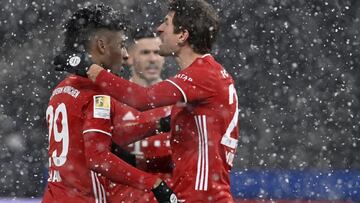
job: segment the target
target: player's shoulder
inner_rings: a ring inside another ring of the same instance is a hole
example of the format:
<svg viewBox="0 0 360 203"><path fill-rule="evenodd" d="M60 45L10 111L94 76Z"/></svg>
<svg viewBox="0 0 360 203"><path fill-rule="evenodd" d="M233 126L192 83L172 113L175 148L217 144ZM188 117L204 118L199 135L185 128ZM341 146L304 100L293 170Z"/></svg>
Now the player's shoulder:
<svg viewBox="0 0 360 203"><path fill-rule="evenodd" d="M82 89L83 88L90 88L97 87L90 79L83 77L71 74L70 74L59 83L59 85L70 85L75 86Z"/></svg>
<svg viewBox="0 0 360 203"><path fill-rule="evenodd" d="M73 97L70 97L77 101L81 101L86 102L86 100L93 95L98 94L99 94L100 90L96 85L92 83L89 79L74 75L69 75L56 86L53 90L50 99L54 98L55 97L62 97L65 95L69 95Z"/></svg>
<svg viewBox="0 0 360 203"><path fill-rule="evenodd" d="M210 81L211 83L216 82L214 85L219 85L219 80L223 81L227 81L224 83L228 83L228 82L233 80L232 77L226 70L212 55L208 54L205 55L197 59L192 65L191 69L188 70L189 74L200 78L205 81L206 80Z"/></svg>
<svg viewBox="0 0 360 203"><path fill-rule="evenodd" d="M189 72L193 72L199 74L200 74L203 76L206 74L216 74L223 70L223 66L217 61L216 60L213 56L209 54L206 54L196 59L191 65L188 70Z"/></svg>
<svg viewBox="0 0 360 203"><path fill-rule="evenodd" d="M234 82L232 77L231 74L229 74L222 64L219 63L215 58L211 56L207 56L205 59L208 64L209 64L210 68L208 68L209 72L212 72L209 74L211 74L216 78L225 81L225 83L232 83Z"/></svg>
<svg viewBox="0 0 360 203"><path fill-rule="evenodd" d="M210 54L206 54L202 56L197 58L193 61L191 65L190 65L186 68L182 70L177 74L173 77L186 81L193 82L200 81L204 81L212 75L214 71L212 70L212 66L214 65L211 61L212 56Z"/></svg>

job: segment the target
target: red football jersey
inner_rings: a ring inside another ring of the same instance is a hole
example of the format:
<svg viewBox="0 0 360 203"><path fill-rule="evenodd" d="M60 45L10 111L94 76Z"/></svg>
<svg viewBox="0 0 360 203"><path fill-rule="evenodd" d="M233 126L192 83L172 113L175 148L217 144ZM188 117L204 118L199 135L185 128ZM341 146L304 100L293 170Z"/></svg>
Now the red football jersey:
<svg viewBox="0 0 360 203"><path fill-rule="evenodd" d="M171 176L171 164L171 160L170 137L170 133L163 133L138 141L129 145L124 149L131 153L136 155L138 160L141 160L141 166L136 166L140 169L149 172L168 172L165 174L157 174L164 180L168 180ZM141 190L122 184L118 184L110 183L109 189L108 198L111 202L141 203L153 202L157 202L153 194L145 192ZM160 118L165 116L170 113L167 108L159 108L153 110L153 116L156 118ZM133 132L135 134L139 134L142 132L136 131L131 132L127 131L123 132L130 136ZM120 121L118 124L122 124ZM120 126L119 129L123 129Z"/></svg>
<svg viewBox="0 0 360 203"><path fill-rule="evenodd" d="M110 185L107 191L109 196L108 199L112 202L136 203L155 203L159 202L155 199L153 193L148 193L130 186L126 185L110 183ZM170 182L171 178L171 174L161 174L160 176L162 180L166 182ZM172 184L168 186L172 188Z"/></svg>
<svg viewBox="0 0 360 203"><path fill-rule="evenodd" d="M232 202L229 174L236 151L238 140L238 101L233 79L226 71L211 55L207 54L197 59L188 67L182 70L174 77L148 88L144 88L120 78L105 71L100 72L95 81L102 89L116 98L116 99L139 109L145 109L168 105L174 105L172 115L171 141L172 159L174 163L174 168L172 181L174 190L180 199L190 202ZM128 91L118 91L119 86ZM184 102L175 104L179 101Z"/></svg>
<svg viewBox="0 0 360 203"><path fill-rule="evenodd" d="M130 144L127 146L126 150L135 155L140 157L149 158L159 157L171 155L170 142L170 133L163 133L158 135L152 136L143 140Z"/></svg>
<svg viewBox="0 0 360 203"><path fill-rule="evenodd" d="M172 137L171 141L172 153L172 158L175 166L174 168L172 182L179 199L183 199L187 202L195 202L199 201L212 202L231 202L232 200L230 189L229 170L230 171L237 147L238 133L238 107L237 96L233 81L230 75L210 55L206 55L194 61L193 64L181 71L172 78L166 80L176 86L183 95L184 103L179 103L174 106L171 119L172 123Z"/></svg>
<svg viewBox="0 0 360 203"><path fill-rule="evenodd" d="M116 101L107 95L99 94L100 90L88 79L71 75L65 79L53 90L46 113L49 132L49 175L48 184L44 195L43 202L107 202L106 195L106 188L103 179L99 179L99 172L110 180L120 183L128 184L141 189L151 189L157 176L140 171L132 167L105 150L99 149L88 150L90 149L100 147L107 149L111 140L111 136L116 137L119 144L127 144L134 140L142 139L144 137L128 137L113 133L119 131L115 121L121 118L125 118L129 111L134 117L126 122L129 123L128 128L133 128L140 123L141 129L145 134L153 134L156 127L156 123L143 120L139 120L139 118L148 119L151 114L141 113L134 109ZM94 171L89 166L89 157L94 160L101 155L98 159L100 163L107 166L94 166ZM91 143L88 136L95 136ZM96 145L99 143L104 143L104 145ZM101 150L102 153L96 154Z"/></svg>

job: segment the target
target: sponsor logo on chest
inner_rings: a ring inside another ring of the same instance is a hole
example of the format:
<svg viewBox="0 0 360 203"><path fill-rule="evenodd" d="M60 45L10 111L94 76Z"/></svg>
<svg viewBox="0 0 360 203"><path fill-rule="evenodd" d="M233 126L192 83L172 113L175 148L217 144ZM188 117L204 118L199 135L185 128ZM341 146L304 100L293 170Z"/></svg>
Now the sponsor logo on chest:
<svg viewBox="0 0 360 203"><path fill-rule="evenodd" d="M193 79L185 74L179 74L175 75L175 78L178 78L183 80L186 81L192 82L193 80Z"/></svg>

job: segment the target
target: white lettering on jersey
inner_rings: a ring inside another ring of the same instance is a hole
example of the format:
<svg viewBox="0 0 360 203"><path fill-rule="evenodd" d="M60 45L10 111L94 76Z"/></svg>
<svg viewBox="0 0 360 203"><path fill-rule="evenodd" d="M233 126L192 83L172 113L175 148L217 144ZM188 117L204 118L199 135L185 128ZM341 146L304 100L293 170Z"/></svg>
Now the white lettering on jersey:
<svg viewBox="0 0 360 203"><path fill-rule="evenodd" d="M110 96L106 95L95 95L94 97L93 95L94 102L93 117L96 118L110 119L110 104L111 104L110 100Z"/></svg>
<svg viewBox="0 0 360 203"><path fill-rule="evenodd" d="M179 125L175 125L175 130L176 132L180 131L180 129Z"/></svg>
<svg viewBox="0 0 360 203"><path fill-rule="evenodd" d="M141 141L138 141L134 143L134 149L131 153L137 156L143 156L143 152L141 150L141 144L145 144ZM146 145L147 147L147 142Z"/></svg>
<svg viewBox="0 0 360 203"><path fill-rule="evenodd" d="M59 87L57 88L53 91L51 96L50 99L54 96L59 94L64 93L68 94L75 98L77 98L80 93L80 91L75 88L71 86L65 86L63 87Z"/></svg>
<svg viewBox="0 0 360 203"><path fill-rule="evenodd" d="M221 144L232 149L229 153L228 149L225 149L226 157L226 162L230 165L228 166L233 166L234 155L233 151L235 151L237 147L238 143L237 139L231 137L231 133L235 130L238 123L238 99L234 85L235 84L231 84L230 86L229 84L229 105L235 103L235 111L233 117L228 126L221 140Z"/></svg>
<svg viewBox="0 0 360 203"><path fill-rule="evenodd" d="M69 137L68 120L66 106L63 102L55 109L55 113L52 105L48 106L46 113L47 122L49 123L48 130L49 140L49 144L52 144L51 140L53 136L54 142L53 144L57 145L58 144L62 146L61 148L61 152L60 152L56 149L51 153L51 157L49 159L49 164L51 167L52 163L56 166L60 166L64 165L67 159L68 150L69 146ZM61 118L60 123L56 122L60 118ZM58 130L61 129L61 131Z"/></svg>
<svg viewBox="0 0 360 203"><path fill-rule="evenodd" d="M166 147L170 147L170 140L166 140L165 143Z"/></svg>
<svg viewBox="0 0 360 203"><path fill-rule="evenodd" d="M156 147L160 147L161 145L161 144L160 140L155 140L154 143L155 148Z"/></svg>
<svg viewBox="0 0 360 203"><path fill-rule="evenodd" d="M226 162L231 166L233 166L233 161L235 156L234 153L230 152L226 152Z"/></svg>
<svg viewBox="0 0 360 203"><path fill-rule="evenodd" d="M238 100L236 92L236 89L235 89L233 84L232 83L229 87L229 104L233 104L235 102L236 107L235 110L233 117L228 127L227 128L225 133L222 138L221 143L222 144L233 149L236 149L238 142L238 140L231 137L230 135L231 133L235 128L238 122Z"/></svg>
<svg viewBox="0 0 360 203"><path fill-rule="evenodd" d="M185 81L190 81L191 82L194 80L192 78L184 74L178 74L173 77L181 79Z"/></svg>
<svg viewBox="0 0 360 203"><path fill-rule="evenodd" d="M49 174L48 182L61 182L62 180L61 175L60 177L60 172L57 170L51 170L50 169Z"/></svg>
<svg viewBox="0 0 360 203"><path fill-rule="evenodd" d="M225 69L223 69L222 71L221 69L221 73L223 77L224 78L228 78L229 76L229 75Z"/></svg>
<svg viewBox="0 0 360 203"><path fill-rule="evenodd" d="M148 147L149 144L147 140L143 140L142 142L141 140L141 146L144 147Z"/></svg>

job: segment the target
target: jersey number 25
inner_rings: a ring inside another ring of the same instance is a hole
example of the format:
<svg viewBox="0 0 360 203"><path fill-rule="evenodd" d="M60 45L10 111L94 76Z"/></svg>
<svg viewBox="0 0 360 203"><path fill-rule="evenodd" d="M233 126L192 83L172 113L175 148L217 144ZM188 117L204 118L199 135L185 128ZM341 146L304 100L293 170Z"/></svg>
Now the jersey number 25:
<svg viewBox="0 0 360 203"><path fill-rule="evenodd" d="M226 151L226 160L229 165L232 167L235 154L234 153L236 150L238 144L238 140L234 138L230 137L232 132L236 127L238 122L238 100L236 92L236 90L233 84L232 84L230 85L229 86L229 105L231 105L235 103L235 111L231 121L226 130L221 140L221 144L230 148L232 150L230 151Z"/></svg>

